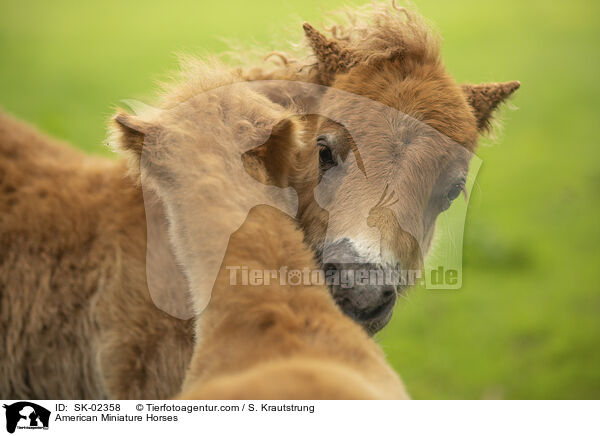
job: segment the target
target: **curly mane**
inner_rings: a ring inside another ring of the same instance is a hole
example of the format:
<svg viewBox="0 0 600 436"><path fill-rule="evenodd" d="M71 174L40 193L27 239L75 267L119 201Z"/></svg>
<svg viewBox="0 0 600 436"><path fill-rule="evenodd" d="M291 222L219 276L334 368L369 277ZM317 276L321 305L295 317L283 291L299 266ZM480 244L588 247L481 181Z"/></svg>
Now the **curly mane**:
<svg viewBox="0 0 600 436"><path fill-rule="evenodd" d="M409 8L399 7L394 0L391 4L387 2L377 2L359 7L346 7L332 14L322 31L330 41L335 41L343 48L352 53L351 64L375 64L379 62L396 59L421 64L440 62L440 37L417 11ZM264 57L265 63L240 70L242 77L246 80L279 79L286 80L298 80L319 83L319 76L316 71L315 55L308 43L292 44L295 51L290 52L278 51L271 52Z"/></svg>

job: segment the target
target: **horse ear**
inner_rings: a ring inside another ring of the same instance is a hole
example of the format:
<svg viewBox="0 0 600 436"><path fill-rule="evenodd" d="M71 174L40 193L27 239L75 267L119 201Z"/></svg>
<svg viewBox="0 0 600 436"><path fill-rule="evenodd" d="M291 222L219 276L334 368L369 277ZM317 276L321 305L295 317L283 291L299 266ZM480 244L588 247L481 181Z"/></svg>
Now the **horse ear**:
<svg viewBox="0 0 600 436"><path fill-rule="evenodd" d="M321 83L326 85L331 83L333 77L336 73L348 71L354 64L353 57L349 50L343 48L337 41L330 41L322 34L316 30L313 26L308 23L304 23L303 28L307 39L318 61L317 66Z"/></svg>
<svg viewBox="0 0 600 436"><path fill-rule="evenodd" d="M242 162L247 173L256 180L266 185L273 185L282 188L289 187L289 176L294 164L293 159L293 151L298 141L298 127L293 119L289 118L280 121L273 128L270 136L265 143L246 152L242 156Z"/></svg>
<svg viewBox="0 0 600 436"><path fill-rule="evenodd" d="M472 84L464 84L461 86L469 104L473 108L477 121L477 126L479 131L484 131L489 130L492 114L496 108L520 87L520 82L515 81L510 82L496 83L486 83L474 85Z"/></svg>
<svg viewBox="0 0 600 436"><path fill-rule="evenodd" d="M117 149L134 154L141 157L142 150L144 145L156 129L151 124L144 121L135 116L119 110L113 118L113 136L115 139Z"/></svg>

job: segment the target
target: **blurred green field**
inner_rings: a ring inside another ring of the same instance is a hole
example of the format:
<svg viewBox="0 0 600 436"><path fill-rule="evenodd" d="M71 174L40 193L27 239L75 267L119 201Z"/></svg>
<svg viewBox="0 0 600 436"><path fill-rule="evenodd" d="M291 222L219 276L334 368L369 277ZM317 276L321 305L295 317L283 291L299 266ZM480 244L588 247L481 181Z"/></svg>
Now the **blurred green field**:
<svg viewBox="0 0 600 436"><path fill-rule="evenodd" d="M600 283L593 277L600 276L600 142L596 124L600 117L600 57L600 3L594 0L561 2L507 0L499 2L420 0L415 5L443 34L445 63L457 80L470 82L521 80L522 86L512 104L519 110L504 110L505 127L495 141L485 140L478 152L483 162L470 203L465 230L463 288L457 291L413 290L397 309L394 320L378 338L414 398L600 398ZM106 121L122 98L151 98L155 80L176 67L175 52L218 53L229 48L221 37L247 44L253 40L268 47L281 47L287 34L300 39L300 20L318 22L322 11L334 9L343 2L296 1L230 2L164 1L127 2L110 0L99 3L56 0L49 2L3 2L0 18L0 107L89 152L108 154L103 145Z"/></svg>

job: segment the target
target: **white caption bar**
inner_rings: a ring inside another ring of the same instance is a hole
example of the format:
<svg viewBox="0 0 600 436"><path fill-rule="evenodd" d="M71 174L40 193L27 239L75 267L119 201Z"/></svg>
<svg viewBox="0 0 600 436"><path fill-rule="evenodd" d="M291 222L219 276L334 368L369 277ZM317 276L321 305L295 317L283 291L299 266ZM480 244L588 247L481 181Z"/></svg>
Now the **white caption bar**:
<svg viewBox="0 0 600 436"><path fill-rule="evenodd" d="M141 431L153 434L180 434L173 431L191 430L198 434L211 434L214 429L222 434L299 435L306 436L308 431L316 434L367 435L383 432L394 434L427 435L453 434L462 435L486 435L555 434L600 435L600 423L597 417L598 401L413 401L405 402L381 401L377 402L357 401L112 401L33 401L4 400L0 434L20 435L37 434L34 430L43 430L43 435L96 435L136 433Z"/></svg>

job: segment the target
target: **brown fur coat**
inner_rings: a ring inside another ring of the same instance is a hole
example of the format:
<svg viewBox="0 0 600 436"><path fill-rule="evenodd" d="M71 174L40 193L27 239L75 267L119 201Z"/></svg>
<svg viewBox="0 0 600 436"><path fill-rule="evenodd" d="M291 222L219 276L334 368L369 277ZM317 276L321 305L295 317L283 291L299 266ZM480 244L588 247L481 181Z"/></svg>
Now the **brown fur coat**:
<svg viewBox="0 0 600 436"><path fill-rule="evenodd" d="M145 213L140 190L127 175L125 162L86 156L67 145L50 139L5 114L0 114L0 329L0 395L4 398L54 398L77 399L118 398L163 398L174 395L178 391L191 355L193 342L192 322L174 318L157 309L150 298L146 282L145 263L146 252Z"/></svg>

